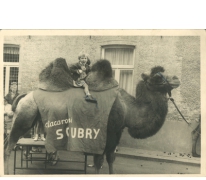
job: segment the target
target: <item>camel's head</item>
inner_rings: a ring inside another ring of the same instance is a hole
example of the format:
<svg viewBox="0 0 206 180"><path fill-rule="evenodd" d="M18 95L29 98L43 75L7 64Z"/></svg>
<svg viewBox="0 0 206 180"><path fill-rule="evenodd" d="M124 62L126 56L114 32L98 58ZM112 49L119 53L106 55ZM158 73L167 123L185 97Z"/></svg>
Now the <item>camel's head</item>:
<svg viewBox="0 0 206 180"><path fill-rule="evenodd" d="M168 92L170 96L170 94L171 90L178 87L180 84L180 82L177 76L172 76L168 75L163 71L165 71L163 67L159 66L152 68L150 74L143 73L142 75L142 79L147 83L149 89L150 88L152 90L163 92L167 93Z"/></svg>

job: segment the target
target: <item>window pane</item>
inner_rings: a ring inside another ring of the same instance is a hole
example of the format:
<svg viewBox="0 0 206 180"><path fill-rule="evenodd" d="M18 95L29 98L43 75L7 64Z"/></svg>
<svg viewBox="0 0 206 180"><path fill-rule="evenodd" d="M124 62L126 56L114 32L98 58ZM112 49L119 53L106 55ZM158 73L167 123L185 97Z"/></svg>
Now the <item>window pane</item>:
<svg viewBox="0 0 206 180"><path fill-rule="evenodd" d="M11 67L10 69L10 73L9 84L11 84L11 82L17 82L18 84L18 76L19 68L17 67Z"/></svg>
<svg viewBox="0 0 206 180"><path fill-rule="evenodd" d="M17 47L4 47L4 57L3 55L4 62L19 62L19 48Z"/></svg>
<svg viewBox="0 0 206 180"><path fill-rule="evenodd" d="M132 77L133 71L131 70L120 70L120 77L119 86L125 90L129 93L132 94Z"/></svg>
<svg viewBox="0 0 206 180"><path fill-rule="evenodd" d="M106 59L110 61L112 65L132 65L133 63L133 49L131 48L109 48L107 49L106 47L105 52L105 57L104 55L105 59Z"/></svg>
<svg viewBox="0 0 206 180"><path fill-rule="evenodd" d="M115 78L115 70L112 70L112 77Z"/></svg>

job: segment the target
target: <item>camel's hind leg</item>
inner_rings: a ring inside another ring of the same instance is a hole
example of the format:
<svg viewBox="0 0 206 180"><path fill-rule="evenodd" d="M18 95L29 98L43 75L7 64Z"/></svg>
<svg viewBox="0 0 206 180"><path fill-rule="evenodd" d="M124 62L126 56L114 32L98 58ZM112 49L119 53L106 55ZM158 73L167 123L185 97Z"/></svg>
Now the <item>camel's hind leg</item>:
<svg viewBox="0 0 206 180"><path fill-rule="evenodd" d="M15 112L14 111L13 123L12 127L8 140L7 147L5 147L6 151L5 152L5 159L7 166L8 166L8 162L11 151L13 149L19 138L20 137L24 135L34 124L34 122L38 113L38 109L33 97L33 92L31 92L22 99L19 102ZM8 168L5 164L5 168L7 168L7 169L6 173L8 173Z"/></svg>
<svg viewBox="0 0 206 180"><path fill-rule="evenodd" d="M113 165L114 160L115 162L115 153L113 152L109 152L107 153L106 154L106 159L109 166L109 174L114 174Z"/></svg>

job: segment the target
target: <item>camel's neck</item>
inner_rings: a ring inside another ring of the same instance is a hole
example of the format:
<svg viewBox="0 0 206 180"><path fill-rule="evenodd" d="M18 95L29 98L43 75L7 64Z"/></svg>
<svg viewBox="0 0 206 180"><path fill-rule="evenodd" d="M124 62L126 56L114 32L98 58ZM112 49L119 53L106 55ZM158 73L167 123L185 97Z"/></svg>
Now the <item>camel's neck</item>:
<svg viewBox="0 0 206 180"><path fill-rule="evenodd" d="M167 113L168 107L167 103L168 101L165 95L161 93L157 92L153 92L147 89L143 81L137 85L136 94L136 99L128 94L124 91L121 92L122 95L125 103L127 107L127 111L126 115L125 122L126 127L128 127L130 135L135 138L145 138L154 135L162 126L165 120L165 118Z"/></svg>

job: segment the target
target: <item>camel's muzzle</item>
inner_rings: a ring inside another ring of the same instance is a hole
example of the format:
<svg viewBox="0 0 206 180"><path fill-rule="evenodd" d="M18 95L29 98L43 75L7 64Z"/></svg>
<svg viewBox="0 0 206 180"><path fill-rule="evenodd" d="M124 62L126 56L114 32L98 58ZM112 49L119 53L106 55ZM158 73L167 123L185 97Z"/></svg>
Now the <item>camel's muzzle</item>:
<svg viewBox="0 0 206 180"><path fill-rule="evenodd" d="M172 89L176 88L180 86L180 81L177 76L166 76L167 82L168 82Z"/></svg>

